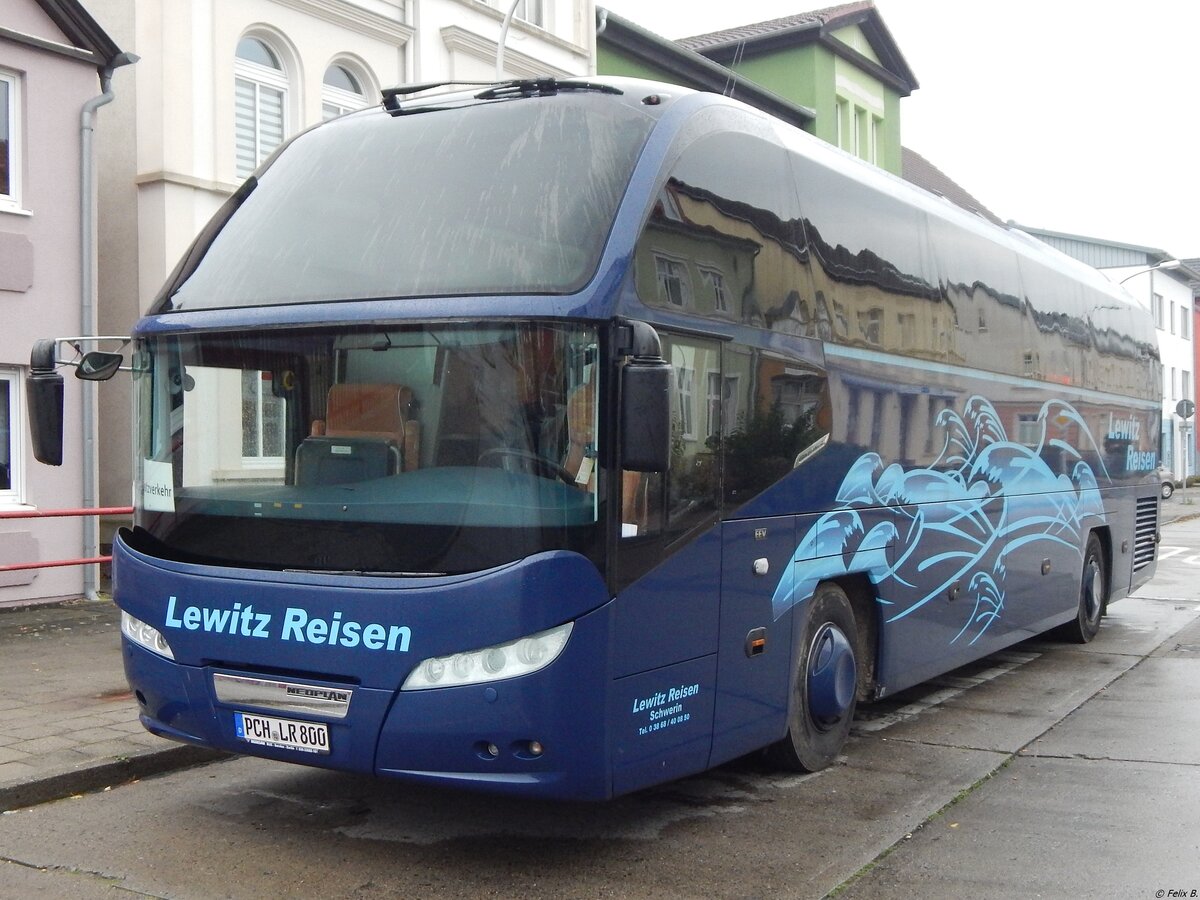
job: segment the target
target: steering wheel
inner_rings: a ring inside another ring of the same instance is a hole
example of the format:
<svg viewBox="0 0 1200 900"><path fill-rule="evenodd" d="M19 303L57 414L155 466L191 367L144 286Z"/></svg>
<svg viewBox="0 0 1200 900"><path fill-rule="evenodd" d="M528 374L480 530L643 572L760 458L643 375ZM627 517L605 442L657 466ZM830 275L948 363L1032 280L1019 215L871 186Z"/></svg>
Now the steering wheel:
<svg viewBox="0 0 1200 900"><path fill-rule="evenodd" d="M524 471L550 477L556 477L569 485L575 486L575 478L568 470L559 464L526 450L510 447L495 447L485 451L478 457L477 466L496 465L508 472Z"/></svg>

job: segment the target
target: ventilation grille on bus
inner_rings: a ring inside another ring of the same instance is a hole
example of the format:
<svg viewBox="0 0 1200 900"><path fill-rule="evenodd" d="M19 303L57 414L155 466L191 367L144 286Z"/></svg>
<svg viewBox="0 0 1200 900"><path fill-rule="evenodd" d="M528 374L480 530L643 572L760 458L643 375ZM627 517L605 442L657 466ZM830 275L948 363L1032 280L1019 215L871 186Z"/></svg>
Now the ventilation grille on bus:
<svg viewBox="0 0 1200 900"><path fill-rule="evenodd" d="M1158 497L1148 497L1137 500L1133 571L1138 571L1154 561L1156 544L1155 540L1158 526Z"/></svg>

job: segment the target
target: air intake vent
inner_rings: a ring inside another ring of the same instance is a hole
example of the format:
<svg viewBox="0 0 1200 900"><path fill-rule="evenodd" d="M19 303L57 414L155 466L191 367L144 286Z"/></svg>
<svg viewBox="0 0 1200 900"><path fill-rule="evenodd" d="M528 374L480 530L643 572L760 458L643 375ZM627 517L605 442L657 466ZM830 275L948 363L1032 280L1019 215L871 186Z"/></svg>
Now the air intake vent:
<svg viewBox="0 0 1200 900"><path fill-rule="evenodd" d="M1135 572L1145 567L1154 561L1156 554L1156 536L1158 528L1158 513L1159 505L1157 497L1148 497L1137 500L1133 568Z"/></svg>

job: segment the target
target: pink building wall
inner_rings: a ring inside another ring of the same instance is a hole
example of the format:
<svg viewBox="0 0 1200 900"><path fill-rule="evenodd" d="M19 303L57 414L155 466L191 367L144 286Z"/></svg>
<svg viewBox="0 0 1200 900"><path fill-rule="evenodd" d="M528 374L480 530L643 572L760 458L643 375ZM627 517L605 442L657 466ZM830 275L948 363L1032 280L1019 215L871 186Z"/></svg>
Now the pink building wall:
<svg viewBox="0 0 1200 900"><path fill-rule="evenodd" d="M19 171L21 210L0 210L0 285L0 353L0 369L18 374L17 420L10 424L20 446L13 487L18 491L16 503L0 504L0 509L45 510L80 506L82 491L82 446L80 402L82 384L67 374L64 465L47 467L33 460L24 392L31 346L37 338L74 335L80 332L81 265L80 260L80 117L83 104L101 92L95 63L46 50L0 35L0 71L17 77L18 112L17 136L21 143ZM79 557L82 549L82 523L76 519L0 520L0 564ZM21 573L0 573L0 605L81 595L83 569L72 567ZM11 31L60 44L73 44L34 0L4 0L3 25ZM97 117L98 127L103 128L102 111Z"/></svg>

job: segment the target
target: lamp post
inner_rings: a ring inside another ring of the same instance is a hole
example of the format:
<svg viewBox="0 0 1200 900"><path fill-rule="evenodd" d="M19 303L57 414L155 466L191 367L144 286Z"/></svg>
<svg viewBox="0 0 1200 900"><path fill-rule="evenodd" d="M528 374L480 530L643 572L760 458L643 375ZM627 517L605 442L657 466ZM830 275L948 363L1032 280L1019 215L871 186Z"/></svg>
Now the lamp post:
<svg viewBox="0 0 1200 900"><path fill-rule="evenodd" d="M496 72L495 77L498 82L504 80L504 67L505 47L510 26L520 0L512 0L512 1L503 20L497 46L496 63Z"/></svg>
<svg viewBox="0 0 1200 900"><path fill-rule="evenodd" d="M1195 410L1195 403L1188 399L1181 399L1176 406L1176 413L1181 419L1180 430L1183 441L1183 492L1181 503L1191 505L1192 501L1187 495L1187 486L1189 471L1189 444L1192 427L1191 420Z"/></svg>
<svg viewBox="0 0 1200 900"><path fill-rule="evenodd" d="M1133 278L1144 274L1151 273L1157 270L1171 270L1181 268L1183 264L1181 260L1172 258L1161 261L1152 265L1142 267L1117 281L1117 284L1120 285Z"/></svg>

